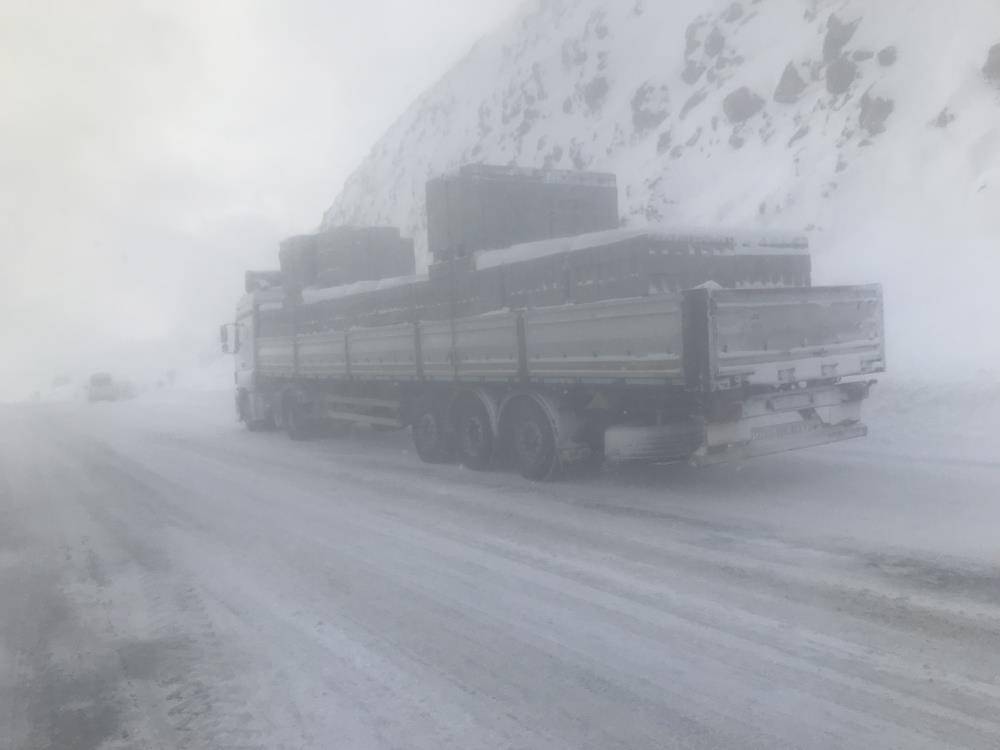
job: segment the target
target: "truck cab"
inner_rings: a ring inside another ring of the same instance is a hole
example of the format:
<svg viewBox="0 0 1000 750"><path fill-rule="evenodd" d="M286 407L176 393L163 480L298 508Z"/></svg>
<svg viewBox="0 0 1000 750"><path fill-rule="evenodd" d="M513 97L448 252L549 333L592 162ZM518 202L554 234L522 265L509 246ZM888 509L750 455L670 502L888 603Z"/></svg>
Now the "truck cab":
<svg viewBox="0 0 1000 750"><path fill-rule="evenodd" d="M274 422L270 404L260 391L257 367L257 342L259 331L261 306L282 307L284 296L283 288L266 286L248 291L237 304L233 323L224 324L220 328L220 342L223 352L234 355L235 406L238 419L252 429L260 429Z"/></svg>

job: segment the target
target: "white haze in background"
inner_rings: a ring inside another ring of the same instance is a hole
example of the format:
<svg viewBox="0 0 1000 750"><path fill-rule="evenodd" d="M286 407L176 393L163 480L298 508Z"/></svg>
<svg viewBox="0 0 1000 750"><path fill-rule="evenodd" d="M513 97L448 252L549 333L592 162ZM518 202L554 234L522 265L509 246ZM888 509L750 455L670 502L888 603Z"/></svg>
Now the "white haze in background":
<svg viewBox="0 0 1000 750"><path fill-rule="evenodd" d="M401 0L331 1L201 0L57 0L50 2L0 0L0 250L0 399L22 397L65 373L78 378L93 369L112 369L140 378L215 355L215 328L232 314L246 267L274 267L279 238L315 228L330 197L402 108L511 11L516 0L464 0L460 3Z"/></svg>

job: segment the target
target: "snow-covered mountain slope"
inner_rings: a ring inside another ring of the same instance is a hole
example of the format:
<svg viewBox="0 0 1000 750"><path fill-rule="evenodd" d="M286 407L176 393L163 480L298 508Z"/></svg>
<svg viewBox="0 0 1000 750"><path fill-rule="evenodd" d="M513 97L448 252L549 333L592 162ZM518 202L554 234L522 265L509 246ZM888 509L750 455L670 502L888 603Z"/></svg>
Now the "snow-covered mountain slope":
<svg viewBox="0 0 1000 750"><path fill-rule="evenodd" d="M1000 337L955 336L1000 315L995 289L1000 269L1000 26L1000 3L992 0L698 0L533 0L514 21L487 39L411 107L377 144L324 217L324 225L387 223L415 236L419 254L425 247L424 185L428 177L469 162L606 170L618 173L624 222L634 226L649 224L773 227L807 232L812 240L819 282L883 280L888 289L891 334L902 358L925 353L928 340L947 352L949 367L1000 364Z"/></svg>

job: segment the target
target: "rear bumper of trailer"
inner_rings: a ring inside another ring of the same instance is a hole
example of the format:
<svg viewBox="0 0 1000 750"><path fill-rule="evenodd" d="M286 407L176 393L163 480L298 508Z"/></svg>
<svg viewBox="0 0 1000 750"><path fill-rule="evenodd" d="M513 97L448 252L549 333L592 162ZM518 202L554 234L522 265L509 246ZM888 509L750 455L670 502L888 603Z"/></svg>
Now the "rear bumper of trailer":
<svg viewBox="0 0 1000 750"><path fill-rule="evenodd" d="M871 382L858 382L814 387L753 396L727 405L731 420L714 419L706 422L704 443L691 459L697 464L706 465L742 460L863 437L868 434L868 428L861 420L861 405L870 392Z"/></svg>
<svg viewBox="0 0 1000 750"><path fill-rule="evenodd" d="M819 422L809 422L803 421L790 427L776 426L756 433L750 442L701 449L692 458L692 462L699 466L703 466L738 461L863 437L868 434L868 427L862 423L839 425L830 425Z"/></svg>

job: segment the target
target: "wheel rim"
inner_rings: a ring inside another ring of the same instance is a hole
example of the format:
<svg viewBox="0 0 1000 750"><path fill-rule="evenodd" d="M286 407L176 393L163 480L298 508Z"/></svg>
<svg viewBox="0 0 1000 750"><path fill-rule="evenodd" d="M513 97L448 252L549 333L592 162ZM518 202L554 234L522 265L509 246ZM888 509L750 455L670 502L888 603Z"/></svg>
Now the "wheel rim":
<svg viewBox="0 0 1000 750"><path fill-rule="evenodd" d="M522 463L531 463L538 460L543 449L544 437L541 428L534 419L527 419L520 424L516 432L515 441L515 450Z"/></svg>

